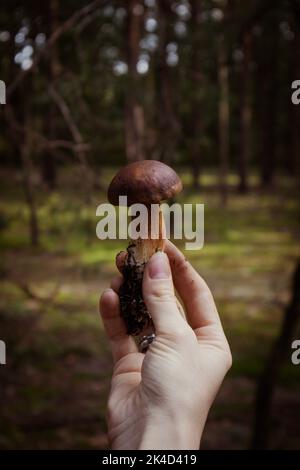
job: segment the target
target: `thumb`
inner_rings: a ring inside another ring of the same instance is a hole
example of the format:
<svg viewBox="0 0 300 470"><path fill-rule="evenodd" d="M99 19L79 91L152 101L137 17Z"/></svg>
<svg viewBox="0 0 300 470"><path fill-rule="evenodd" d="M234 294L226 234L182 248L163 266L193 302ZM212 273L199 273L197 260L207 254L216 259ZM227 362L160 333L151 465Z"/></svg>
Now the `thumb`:
<svg viewBox="0 0 300 470"><path fill-rule="evenodd" d="M176 298L174 293L174 289L169 260L166 254L162 252L156 252L148 262L145 268L143 280L143 295L145 303L152 317L155 328L157 334L178 334L184 328L186 328L187 324L179 312L176 302Z"/></svg>

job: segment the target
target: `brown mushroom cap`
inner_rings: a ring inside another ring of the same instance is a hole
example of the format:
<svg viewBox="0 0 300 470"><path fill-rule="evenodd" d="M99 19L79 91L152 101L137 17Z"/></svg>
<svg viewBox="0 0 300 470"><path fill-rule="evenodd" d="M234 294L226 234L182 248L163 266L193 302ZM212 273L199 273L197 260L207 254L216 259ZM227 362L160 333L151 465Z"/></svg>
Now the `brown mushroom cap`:
<svg viewBox="0 0 300 470"><path fill-rule="evenodd" d="M182 190L182 183L176 172L171 168L162 162L153 160L145 160L143 161L135 162L128 165L121 169L115 176L111 182L108 189L108 199L111 204L115 205L119 205L119 196L127 196L127 204L129 206L135 203L141 203L146 205L158 203L162 201L173 197Z"/></svg>

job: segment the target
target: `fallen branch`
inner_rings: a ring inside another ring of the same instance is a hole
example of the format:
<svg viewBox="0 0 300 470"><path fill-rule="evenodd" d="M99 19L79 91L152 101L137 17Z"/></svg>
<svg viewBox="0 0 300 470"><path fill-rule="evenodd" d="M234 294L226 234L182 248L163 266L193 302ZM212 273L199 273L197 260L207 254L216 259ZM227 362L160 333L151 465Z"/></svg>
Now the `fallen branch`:
<svg viewBox="0 0 300 470"><path fill-rule="evenodd" d="M91 198L90 192L91 182L91 174L88 162L86 156L85 146L82 135L73 117L70 109L64 99L53 86L49 86L49 94L56 104L61 112L62 115L78 148L77 155L81 166L86 175L85 182L87 199L90 200Z"/></svg>
<svg viewBox="0 0 300 470"><path fill-rule="evenodd" d="M64 99L53 86L49 86L49 93L51 97L54 101L58 107L69 129L76 144L83 145L83 138L81 133L75 121L72 116L71 112L65 100Z"/></svg>
<svg viewBox="0 0 300 470"><path fill-rule="evenodd" d="M86 143L82 142L79 143L61 139L49 140L41 134L34 130L28 126L22 126L16 119L12 108L8 103L5 107L5 111L6 119L12 131L17 132L22 138L26 134L31 138L33 143L37 146L42 149L53 150L61 148L67 149L72 151L76 154L81 151L87 151L90 149L90 145Z"/></svg>

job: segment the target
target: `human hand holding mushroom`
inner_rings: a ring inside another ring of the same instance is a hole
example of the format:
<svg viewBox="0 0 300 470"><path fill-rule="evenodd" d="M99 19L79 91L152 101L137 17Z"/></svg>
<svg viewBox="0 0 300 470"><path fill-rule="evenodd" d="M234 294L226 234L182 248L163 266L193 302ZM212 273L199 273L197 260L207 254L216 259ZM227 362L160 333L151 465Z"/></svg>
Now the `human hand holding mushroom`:
<svg viewBox="0 0 300 470"><path fill-rule="evenodd" d="M156 335L146 354L139 352L138 347L132 336L128 334L128 328L121 313L119 291L124 282L123 276L113 279L110 288L103 293L100 302L100 310L107 335L111 345L114 363L114 368L108 404L108 433L112 449L198 449L207 414L226 373L231 365L231 354L212 295L207 285L182 254L171 242L165 241L165 252L154 252L144 267L141 287L144 301L154 326ZM185 308L186 319L181 315L174 292L175 287ZM119 256L119 264L121 268L129 255Z"/></svg>

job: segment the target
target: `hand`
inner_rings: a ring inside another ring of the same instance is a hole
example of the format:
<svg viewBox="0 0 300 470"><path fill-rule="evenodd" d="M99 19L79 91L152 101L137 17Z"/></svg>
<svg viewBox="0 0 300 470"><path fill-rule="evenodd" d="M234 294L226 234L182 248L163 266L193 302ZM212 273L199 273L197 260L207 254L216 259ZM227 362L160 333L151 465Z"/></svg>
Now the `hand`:
<svg viewBox="0 0 300 470"><path fill-rule="evenodd" d="M129 449L198 449L201 437L208 413L225 375L231 366L231 356L230 349L223 331L212 295L207 285L182 254L171 242L167 242L166 253L156 253L146 265L143 283L143 293L145 302L152 317L156 332L156 338L145 355L139 352L133 338L127 335L124 323L120 316L118 290L123 278L113 279L111 288L104 292L100 301L100 310L107 335L110 341L114 362L114 367L108 404L108 433L112 448L120 450ZM185 308L187 320L183 318L176 303L173 282Z"/></svg>

